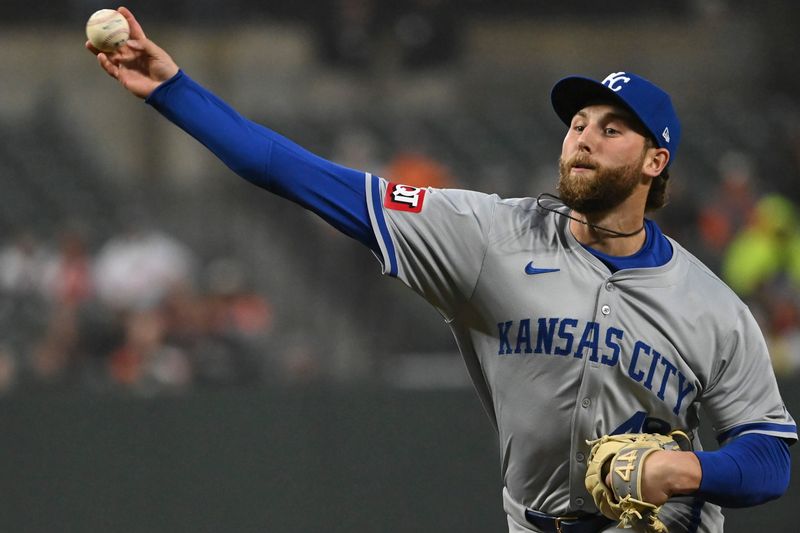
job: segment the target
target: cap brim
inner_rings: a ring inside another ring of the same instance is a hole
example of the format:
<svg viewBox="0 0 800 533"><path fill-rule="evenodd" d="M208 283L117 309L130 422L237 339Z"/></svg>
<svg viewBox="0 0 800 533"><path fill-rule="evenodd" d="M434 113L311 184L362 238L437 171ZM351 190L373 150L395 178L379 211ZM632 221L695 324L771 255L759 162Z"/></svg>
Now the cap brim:
<svg viewBox="0 0 800 533"><path fill-rule="evenodd" d="M611 89L595 80L588 78L576 76L572 76L563 79L556 83L551 92L551 102L556 113L566 125L570 125L575 114L590 103L600 101L609 101L617 103L630 111L640 120L641 119L629 105Z"/></svg>

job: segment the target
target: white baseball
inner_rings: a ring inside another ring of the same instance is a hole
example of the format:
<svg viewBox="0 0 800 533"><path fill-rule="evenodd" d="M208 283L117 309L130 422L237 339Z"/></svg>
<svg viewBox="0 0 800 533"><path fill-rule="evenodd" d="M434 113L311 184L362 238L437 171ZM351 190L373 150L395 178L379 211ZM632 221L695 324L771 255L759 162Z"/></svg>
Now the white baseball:
<svg viewBox="0 0 800 533"><path fill-rule="evenodd" d="M129 26L127 21L122 14L115 10L109 9L101 9L92 14L88 20L86 26L86 33L87 37L93 46L99 50L105 52L112 52L125 43L129 37Z"/></svg>

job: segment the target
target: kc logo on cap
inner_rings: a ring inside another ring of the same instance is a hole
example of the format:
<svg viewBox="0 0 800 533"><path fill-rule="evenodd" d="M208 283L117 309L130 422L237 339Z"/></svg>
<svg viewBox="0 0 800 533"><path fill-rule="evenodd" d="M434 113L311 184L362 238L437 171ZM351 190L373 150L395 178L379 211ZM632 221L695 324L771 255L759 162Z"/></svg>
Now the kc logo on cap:
<svg viewBox="0 0 800 533"><path fill-rule="evenodd" d="M617 93L622 89L622 85L617 85L617 83L624 83L626 84L630 82L631 78L625 75L625 72L616 72L608 75L601 83Z"/></svg>

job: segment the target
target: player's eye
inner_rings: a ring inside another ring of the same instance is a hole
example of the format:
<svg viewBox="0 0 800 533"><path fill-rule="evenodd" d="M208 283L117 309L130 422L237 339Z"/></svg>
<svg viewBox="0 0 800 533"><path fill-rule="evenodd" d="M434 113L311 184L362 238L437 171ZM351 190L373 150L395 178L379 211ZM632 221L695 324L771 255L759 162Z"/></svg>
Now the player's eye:
<svg viewBox="0 0 800 533"><path fill-rule="evenodd" d="M581 124L577 124L573 126L573 128L574 130L579 133L584 131L585 130L585 126Z"/></svg>
<svg viewBox="0 0 800 533"><path fill-rule="evenodd" d="M619 130L617 130L611 127L606 127L604 130L607 135L615 135L619 134Z"/></svg>

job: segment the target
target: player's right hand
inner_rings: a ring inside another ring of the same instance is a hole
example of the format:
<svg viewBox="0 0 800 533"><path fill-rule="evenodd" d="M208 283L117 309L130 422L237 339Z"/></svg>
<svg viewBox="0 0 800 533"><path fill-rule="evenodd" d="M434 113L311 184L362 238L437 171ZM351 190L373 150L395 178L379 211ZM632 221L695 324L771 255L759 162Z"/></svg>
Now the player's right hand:
<svg viewBox="0 0 800 533"><path fill-rule="evenodd" d="M105 53L98 50L87 41L85 47L97 56L100 66L112 77L119 81L125 88L136 96L142 98L146 98L162 83L170 79L178 72L179 68L168 54L145 36L143 29L130 11L126 7L121 7L117 10L127 19L130 29L130 37L126 44L111 53Z"/></svg>

